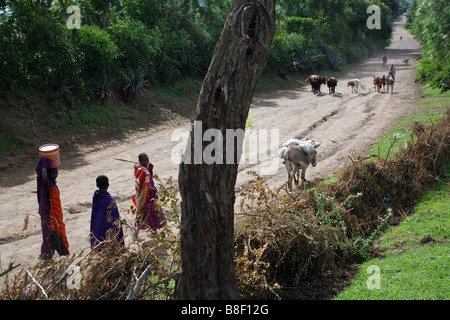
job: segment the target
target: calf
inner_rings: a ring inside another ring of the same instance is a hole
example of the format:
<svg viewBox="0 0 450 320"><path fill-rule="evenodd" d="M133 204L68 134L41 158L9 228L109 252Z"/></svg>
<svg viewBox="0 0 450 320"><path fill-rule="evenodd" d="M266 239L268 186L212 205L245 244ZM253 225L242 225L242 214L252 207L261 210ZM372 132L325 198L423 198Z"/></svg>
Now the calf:
<svg viewBox="0 0 450 320"><path fill-rule="evenodd" d="M377 92L380 92L381 89L383 84L382 82L382 78L378 76L379 77L375 77L374 75L373 80L374 88L376 88Z"/></svg>
<svg viewBox="0 0 450 320"><path fill-rule="evenodd" d="M352 94L354 90L357 93L360 83L360 80L358 79L353 79L348 82L348 86L351 86L352 88Z"/></svg>

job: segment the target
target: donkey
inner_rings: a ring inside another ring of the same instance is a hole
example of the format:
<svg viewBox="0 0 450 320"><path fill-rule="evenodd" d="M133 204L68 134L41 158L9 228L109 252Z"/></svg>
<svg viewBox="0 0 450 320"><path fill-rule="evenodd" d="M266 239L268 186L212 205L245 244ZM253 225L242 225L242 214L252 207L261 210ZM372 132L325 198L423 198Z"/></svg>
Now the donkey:
<svg viewBox="0 0 450 320"><path fill-rule="evenodd" d="M394 84L395 82L394 80L390 78L386 78L387 92L388 94L389 92L389 88L391 88L391 93L393 93Z"/></svg>
<svg viewBox="0 0 450 320"><path fill-rule="evenodd" d="M316 149L320 146L321 143L314 143L312 148L309 149L309 153L306 149L300 147L297 145L292 145L288 146L283 156L283 157L288 175L288 185L289 191L292 191L292 179L294 179L295 184L298 185L299 183L299 170L302 169L301 177L303 186L306 181L305 174L307 168L311 163L314 168L317 163L316 159L317 153Z"/></svg>

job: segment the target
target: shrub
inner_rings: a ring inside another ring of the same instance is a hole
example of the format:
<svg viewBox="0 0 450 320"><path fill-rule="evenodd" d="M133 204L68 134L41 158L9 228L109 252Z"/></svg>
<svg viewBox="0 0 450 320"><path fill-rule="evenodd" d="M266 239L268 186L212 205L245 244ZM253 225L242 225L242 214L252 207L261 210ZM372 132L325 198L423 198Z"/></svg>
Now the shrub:
<svg viewBox="0 0 450 320"><path fill-rule="evenodd" d="M75 29L72 30L73 34L74 51L80 72L78 75L83 81L86 90L92 94L94 90L93 87L95 80L101 77L104 73L113 74L117 72L116 63L119 52L117 45L112 40L110 36L106 31L95 26L82 25L79 30Z"/></svg>
<svg viewBox="0 0 450 320"><path fill-rule="evenodd" d="M157 79L165 83L173 82L180 79L185 72L189 69L189 65L195 56L195 46L186 31L182 30L172 30L167 26L161 25L150 31L150 33L155 42L154 45L158 53L155 67L157 75Z"/></svg>
<svg viewBox="0 0 450 320"><path fill-rule="evenodd" d="M157 62L157 57L160 53L154 48L154 39L151 37L147 28L143 23L137 20L127 19L116 21L111 25L108 30L111 36L118 49L118 56L117 60L119 64L119 68L124 71L140 69L146 74L147 78L151 80L155 79L155 66Z"/></svg>

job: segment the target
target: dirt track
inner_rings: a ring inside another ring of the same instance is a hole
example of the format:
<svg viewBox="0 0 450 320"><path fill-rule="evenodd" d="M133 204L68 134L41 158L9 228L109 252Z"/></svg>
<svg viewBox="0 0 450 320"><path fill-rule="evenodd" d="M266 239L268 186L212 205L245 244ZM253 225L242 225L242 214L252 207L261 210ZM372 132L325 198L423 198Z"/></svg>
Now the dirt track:
<svg viewBox="0 0 450 320"><path fill-rule="evenodd" d="M394 93L375 92L372 83L372 76L387 74L387 66L383 69L380 55L354 67L344 76L340 77L335 95L329 95L327 86L322 86L322 95L313 95L308 85L298 89L265 93L254 97L251 112L253 128L256 132L261 129L279 129L279 145L290 138L311 139L323 142L320 147L317 167L307 169L306 178L311 181L329 178L343 167L349 153L353 150L359 153L366 151L390 126L397 119L413 111L415 107L411 104L420 94L419 85L412 83L416 73L416 61L421 55L419 43L402 27L404 22L404 17L397 22L390 47L384 50L388 58L387 65L396 64L397 70ZM154 167L154 171L164 181L171 176L177 179L178 167L170 160L172 149L178 143L170 141L175 127L166 126L157 130L140 132L120 143L96 146L69 156L69 151L61 150L61 164L58 180L71 254L89 247L88 237L90 221L91 199L95 189L95 178L102 173L110 178L110 193L115 197L123 216L131 204L131 195L134 189L133 164L115 160L117 158L135 160L140 152L147 152ZM35 191L36 187L34 165L19 171L3 171L0 180L0 262L3 270L11 262L20 263L22 267L37 263L42 239ZM270 186L277 187L286 181L286 173L282 161L276 156L279 166L272 176L264 176ZM260 173L260 164L242 166L238 174L237 191L251 179L245 172L250 169ZM352 93L346 82L354 78L359 78L364 86L356 93ZM401 58L409 58L409 65L402 65ZM25 218L28 217L28 227L23 231ZM190 129L187 121L183 128Z"/></svg>

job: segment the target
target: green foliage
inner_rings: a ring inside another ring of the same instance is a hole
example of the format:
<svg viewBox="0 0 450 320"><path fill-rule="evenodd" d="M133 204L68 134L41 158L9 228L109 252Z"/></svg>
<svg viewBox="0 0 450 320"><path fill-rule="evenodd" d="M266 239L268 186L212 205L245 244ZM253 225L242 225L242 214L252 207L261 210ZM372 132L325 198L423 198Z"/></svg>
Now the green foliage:
<svg viewBox="0 0 450 320"><path fill-rule="evenodd" d="M443 0L432 1L428 0L413 1L408 11L408 27L417 38L421 41L422 45L423 58L419 61L419 72L416 80L430 83L431 86L437 88L442 92L450 89L450 23L450 2Z"/></svg>
<svg viewBox="0 0 450 320"><path fill-rule="evenodd" d="M268 67L284 71L295 71L306 72L325 68L338 71L347 63L354 63L367 57L385 46L390 38L393 22L392 17L399 14L395 0L389 4L396 10L391 12L391 8L382 1L354 0L348 1L302 1L284 0L279 2L277 30L272 45L269 57ZM381 12L381 29L368 29L367 22L369 16L366 12L367 8L373 4L379 5Z"/></svg>
<svg viewBox="0 0 450 320"><path fill-rule="evenodd" d="M119 53L118 58L118 67L122 70L135 70L140 67L145 74L154 77L155 71L155 66L157 63L157 58L160 53L160 49L155 47L155 40L150 34L144 23L139 20L127 19L118 20L109 27L108 31L114 43L117 44Z"/></svg>
<svg viewBox="0 0 450 320"><path fill-rule="evenodd" d="M112 40L110 35L104 30L96 26L83 25L79 30L74 29L73 40L76 48L75 53L79 68L81 73L80 76L85 82L88 90L93 91L89 86L93 85L94 81L104 73L112 73L116 71L116 60L118 57L119 51L117 45Z"/></svg>
<svg viewBox="0 0 450 320"><path fill-rule="evenodd" d="M68 43L66 29L55 17L42 11L32 12L24 2L11 2L11 9L14 10L10 16L0 18L0 38L1 44L0 57L2 69L2 76L0 82L0 91L16 92L23 89L43 90L48 88L54 90L60 86L60 79L65 70L72 66L70 54L70 44Z"/></svg>
<svg viewBox="0 0 450 320"><path fill-rule="evenodd" d="M145 90L145 86L147 82L147 80L145 80L145 75L143 71L139 66L136 70L130 70L129 74L122 73L124 78L126 82L123 91L125 95L125 99L127 100L139 93L141 90Z"/></svg>
<svg viewBox="0 0 450 320"><path fill-rule="evenodd" d="M168 25L163 25L151 30L151 36L155 39L158 50L157 63L155 66L157 76L160 81L167 83L182 79L183 74L188 74L190 59L194 56L195 48L194 44L185 30L171 30Z"/></svg>
<svg viewBox="0 0 450 320"><path fill-rule="evenodd" d="M147 82L167 84L187 78L201 77L206 73L214 49L223 27L232 0L213 0L194 1L178 0L122 0L118 1L84 0L73 0L70 4L78 5L82 14L81 29L68 30L66 26L67 15L64 9L69 3L65 1L39 1L39 7L32 1L5 1L4 6L10 14L0 16L0 40L2 47L0 54L0 65L8 76L0 79L1 92L17 92L24 89L39 90L59 99L63 97L96 96L103 100L109 94L122 91L122 73L141 68ZM272 45L267 68L283 71L297 71L304 72L324 68L340 70L344 64L351 63L364 58L375 50L384 46L390 35L392 18L382 19L382 30L370 30L366 27L367 7L374 3L381 7L383 17L391 17L390 10L397 12L404 1L334 0L306 1L280 0L277 4L277 31Z"/></svg>

